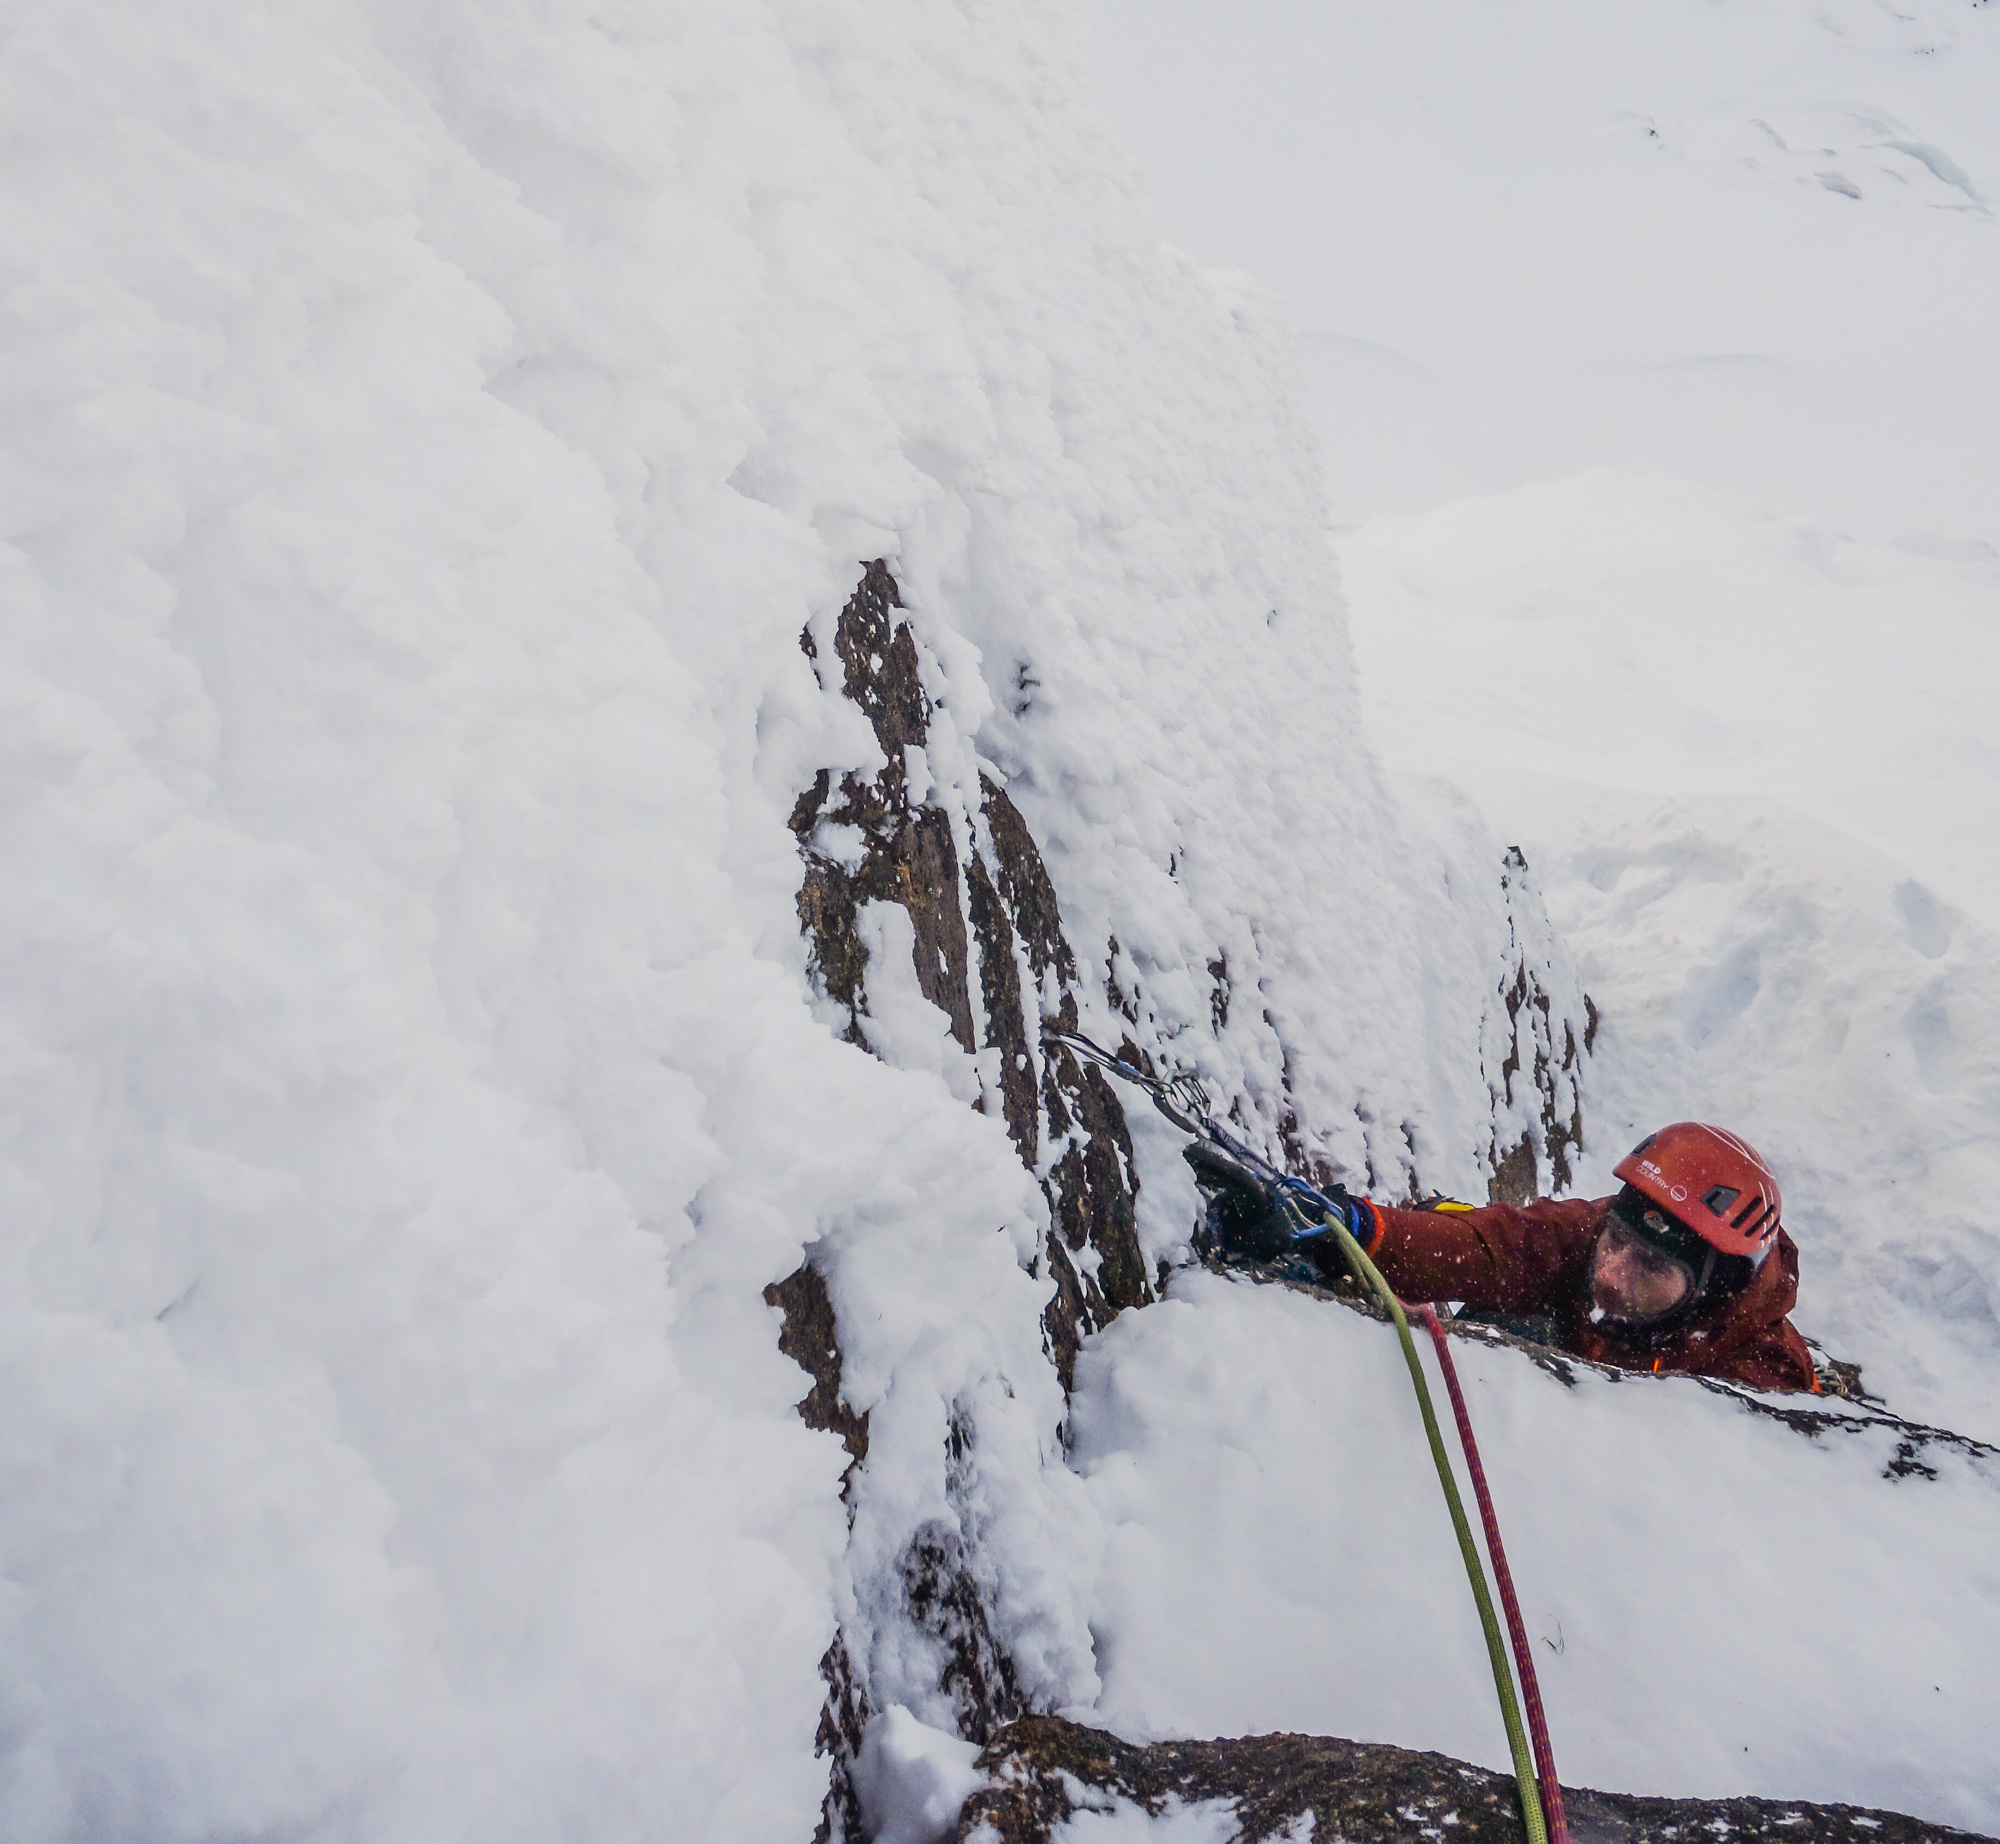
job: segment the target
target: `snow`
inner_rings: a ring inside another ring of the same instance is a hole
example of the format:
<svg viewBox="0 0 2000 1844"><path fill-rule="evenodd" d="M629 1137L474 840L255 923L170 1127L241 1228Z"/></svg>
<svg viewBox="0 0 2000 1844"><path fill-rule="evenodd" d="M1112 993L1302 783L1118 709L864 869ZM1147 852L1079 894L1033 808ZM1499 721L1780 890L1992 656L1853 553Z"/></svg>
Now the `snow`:
<svg viewBox="0 0 2000 1844"><path fill-rule="evenodd" d="M913 783L950 816L962 859L978 824L980 775L1006 781L1045 854L1083 963L1085 1014L1239 1099L1258 1138L1295 1109L1307 1148L1358 1178L1469 1189L1524 1131L1533 1096L1498 1091L1516 1028L1496 1004L1524 954L1573 1017L1586 980L1611 1009L1585 1116L1616 1125L1710 1077L1744 1032L1808 1061L1835 1018L1848 1027L1814 1097L1774 1113L1788 1179L1809 1208L1869 1198L1868 1222L1808 1254L1816 1326L1896 1390L1901 1407L1991 1415L1991 866L1954 867L1984 783L1967 779L1993 540L1969 486L1992 418L1969 356L1953 417L1906 494L1933 508L1851 545L1643 484L1669 540L1762 571L1796 625L1930 611L1922 652L1879 673L1898 714L1857 756L1747 744L1710 779L1682 779L1686 749L1581 778L1638 797L1589 829L1522 831L1535 871L1502 887L1500 848L1542 810L1474 804L1405 776L1379 620L1426 624L1463 672L1433 728L1471 720L1503 662L1467 643L1496 568L1524 568L1590 688L1628 686L1593 660L1565 557L1505 547L1477 511L1436 509L1469 487L1513 491L1514 474L1468 475L1348 543L1369 677L1359 682L1285 308L1164 248L1096 102L1081 21L1066 8L652 4L408 8L335 0L16 7L0 74L0 1831L21 1839L798 1839L818 1818L822 1655L839 1632L879 1715L871 1759L931 1827L964 1783L942 1640L910 1615L905 1571L923 1544L962 1570L1035 1706L1239 1730L1265 1720L1494 1752L1473 1691L1439 1676L1471 1634L1419 1559L1445 1540L1407 1443L1401 1380L1370 1326L1196 1275L1101 1337L1068 1406L1043 1348L1045 1203L996 1112L992 1080L915 990L900 910L872 908L868 1036L813 995L796 910L798 847L785 821L817 770L874 772L879 752L854 706L818 680L799 637L825 642L865 558L887 557L901 587L934 711ZM1816 1445L1695 1388L1578 1387L1500 1354L1467 1362L1535 1618L1561 1618L1558 1749L1676 1784L1885 1789L1911 1808L1993 1826L1969 1712L1991 1706L1993 1567L1982 1469L1945 1456L1936 1480L1880 1480L1885 1436ZM1952 113L1990 16L1940 14L1939 76L1884 82L1840 154L1934 325L1868 376L1864 410L1942 367L1977 322L1984 114ZM794 1412L805 1387L763 1294L807 1253L826 1276L868 1461ZM1702 1536L1754 1485L1774 1508L1733 1550L1764 1597L1741 1635L1669 1620L1713 1589ZM1167 1127L1135 1113L1148 1259L1178 1259L1193 1193ZM1684 1747L1603 1731L1633 1648L1704 1712ZM1331 1537L1381 1572L1366 1599L1299 1587ZM1726 1757L1756 1689L1828 1681ZM1408 418L1347 417L1390 479ZM1899 823L1899 776L1943 788L1928 831ZM1922 1245L1882 1188L1921 1163ZM1857 203L1786 169L1768 183L1831 213ZM1636 1517L1625 1494L1637 1418L1655 1455ZM1779 1071L1729 1101L1778 1110Z"/></svg>
<svg viewBox="0 0 2000 1844"><path fill-rule="evenodd" d="M1063 1844L1161 1844L1226 1844L1242 1835L1233 1801L1216 1800L1187 1803L1169 1794L1157 1814L1127 1800L1115 1798L1077 1810L1051 1834Z"/></svg>
<svg viewBox="0 0 2000 1844"><path fill-rule="evenodd" d="M967 1797L985 1782L985 1775L972 1767L978 1748L951 1732L923 1726L902 1705L892 1705L871 1727L860 1757L857 1774L865 1819L877 1844L936 1844L951 1833Z"/></svg>
<svg viewBox="0 0 2000 1844"><path fill-rule="evenodd" d="M1615 1379L1582 1369L1569 1387L1520 1355L1459 1341L1455 1347L1537 1664L1558 1766L1566 1783L1656 1795L1809 1797L1910 1811L1969 1826L1992 1824L1991 1698L2000 1598L1990 1533L2000 1502L2000 1465L1933 1445L1922 1450L1937 1478L1889 1476L1899 1439L1891 1428L1808 1436L1685 1379ZM1392 1329L1305 1295L1194 1272L1177 1277L1169 1300L1108 1327L1080 1366L1077 1459L1108 1530L1094 1616L1104 1688L1095 1719L1135 1737L1306 1731L1434 1750L1504 1771L1510 1765L1478 1622Z"/></svg>
<svg viewBox="0 0 2000 1844"><path fill-rule="evenodd" d="M1088 1700L1098 1686L1083 1601L1098 1542L1039 1328L1044 1203L953 1046L893 991L896 917L877 912L880 1062L831 1031L807 981L789 810L816 770L876 766L861 715L816 680L798 636L829 627L867 557L893 560L936 706L921 777L967 836L983 766L1011 780L1045 847L1083 954L1116 958L1144 1042L1201 1032L1203 1064L1272 1130L1291 1087L1325 1151L1400 1184L1414 1153L1469 1182L1496 1131L1480 1056L1509 917L1496 887L1463 916L1333 897L1408 855L1365 742L1287 343L1260 301L1163 251L1089 102L1074 19L900 7L401 9L340 0L242 8L17 8L7 58L4 547L5 1080L0 1827L12 1837L801 1837L818 1813L820 1657L843 1630L877 1705L948 1723L936 1641L908 1620L900 1570L924 1534L962 1561L1038 1704ZM844 1452L793 1412L804 1388L762 1295L812 1245L847 1331L845 1394L872 1424L870 1459L843 1503ZM1191 1193L1155 1137L1154 1250L1184 1243ZM1207 963L1225 951L1239 1005L1218 1044ZM1459 881L1497 885L1483 838Z"/></svg>
<svg viewBox="0 0 2000 1844"><path fill-rule="evenodd" d="M2000 124L1992 107L2000 16L1968 0L1753 0L1690 12L1668 0L1607 9L1572 0L1501 12L1454 0L1419 8L1328 9L1293 0L1249 0L1227 9L1087 0L1107 110L1142 162L1170 236L1206 263L1253 272L1288 304L1337 519L1348 525L1616 465L1698 481L1760 510L1809 515L1856 537L1999 545L2000 366L1987 307L2000 280Z"/></svg>
<svg viewBox="0 0 2000 1844"><path fill-rule="evenodd" d="M2000 1245L1989 1212L2000 1170L2000 855L1981 816L2000 809L2000 774L1983 725L2000 603L2000 561L1945 561L1847 539L1806 519L1748 519L1707 490L1649 474L1600 472L1364 526L1342 542L1373 726L1391 762L1462 787L1527 852L1603 1017L1590 1185L1609 1187L1611 1161L1652 1124L1690 1114L1735 1123L1777 1165L1802 1258L1801 1328L1852 1360L1906 1413L2000 1440Z"/></svg>
<svg viewBox="0 0 2000 1844"><path fill-rule="evenodd" d="M1344 581L1357 611L1356 642L1375 727L1390 760L1473 789L1495 815L1519 804L1501 784L1524 775L1619 790L1722 793L1783 804L1904 864L1930 896L2000 930L2000 862L1982 823L2000 804L2000 761L1987 726L2000 555L1968 539L1959 554L1935 555L1941 546L1859 540L1816 518L1754 516L1716 491L1654 473L1620 468L1461 501L1415 517L1377 519L1343 540Z"/></svg>

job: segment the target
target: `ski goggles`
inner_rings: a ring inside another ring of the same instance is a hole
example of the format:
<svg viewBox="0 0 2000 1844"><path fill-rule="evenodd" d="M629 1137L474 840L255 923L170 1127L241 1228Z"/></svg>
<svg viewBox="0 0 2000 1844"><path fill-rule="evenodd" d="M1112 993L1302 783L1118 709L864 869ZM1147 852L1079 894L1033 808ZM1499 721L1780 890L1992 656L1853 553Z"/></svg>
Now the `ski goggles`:
<svg viewBox="0 0 2000 1844"><path fill-rule="evenodd" d="M1686 1310L1704 1290L1712 1274L1715 1251L1699 1237L1648 1202L1621 1198L1607 1215L1591 1265L1593 1290L1605 1315L1636 1326L1657 1323ZM1614 1296L1608 1303L1603 1296L1608 1290Z"/></svg>

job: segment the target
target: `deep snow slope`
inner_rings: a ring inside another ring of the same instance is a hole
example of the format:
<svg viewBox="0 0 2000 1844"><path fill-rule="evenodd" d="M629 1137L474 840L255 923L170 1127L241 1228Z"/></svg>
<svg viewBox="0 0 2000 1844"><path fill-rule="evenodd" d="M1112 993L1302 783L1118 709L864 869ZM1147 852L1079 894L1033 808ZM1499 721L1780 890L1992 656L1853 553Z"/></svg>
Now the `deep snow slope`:
<svg viewBox="0 0 2000 1844"><path fill-rule="evenodd" d="M1808 514L1860 538L2000 545L2000 351L1990 337L1990 304L2000 286L2000 12L1984 0L1639 0L1614 8L1567 0L1502 11L1463 0L1409 7L1247 0L1228 8L1138 0L1087 0L1108 109L1142 160L1172 239L1206 262L1253 272L1283 299L1295 322L1335 513L1343 525L1611 465L1661 470L1779 513Z"/></svg>
<svg viewBox="0 0 2000 1844"><path fill-rule="evenodd" d="M1534 1650L1558 1767L1566 1783L1644 1794L1707 1797L1750 1794L1880 1806L1992 1834L2000 1808L1992 1729L2000 1607L1992 1534L2000 1508L2000 1456L1955 1442L1918 1440L1888 1424L1794 1426L1693 1381L1544 1370L1521 1351L1458 1340L1456 1352ZM1393 1742L1505 1769L1509 1760L1479 1629L1392 1330L1323 1300L1198 1272L1178 1276L1167 1301L1112 1324L1079 1370L1077 1462L1109 1529L1094 1618L1103 1688L1091 1720L1134 1738L1300 1732Z"/></svg>
<svg viewBox="0 0 2000 1844"><path fill-rule="evenodd" d="M878 736L799 643L828 637L868 558L892 564L921 666L927 742L895 766L970 847L983 775L1005 785L1041 846L1076 957L1083 1023L1203 1072L1255 1134L1399 1192L1420 1181L1477 1190L1500 1155L1574 1121L1580 992L1527 880L1464 814L1405 825L1364 742L1314 465L1282 339L1262 304L1164 252L1088 105L1068 12L889 6L118 4L16 7L0 67L5 705L0 1324L0 1830L17 1839L800 1838L816 1821L830 1763L813 1751L837 1629L872 1696L953 1712L904 1570L922 1531L946 1528L975 1556L970 1603L1038 1704L1098 1694L1089 1610L1106 1526L1059 1438L1066 1405L1046 1335L1048 1198L991 1104L1008 1071L930 1018L897 904L872 904L868 1026L816 988L796 901L808 866L788 822L818 772L886 773ZM805 1385L766 1297L814 1250L841 1316L844 1392L872 1442L842 1501L846 1451L793 1412ZM1147 1260L1184 1244L1192 1196L1162 1130L1133 1121ZM1553 1008L1512 1017L1502 997L1527 962Z"/></svg>

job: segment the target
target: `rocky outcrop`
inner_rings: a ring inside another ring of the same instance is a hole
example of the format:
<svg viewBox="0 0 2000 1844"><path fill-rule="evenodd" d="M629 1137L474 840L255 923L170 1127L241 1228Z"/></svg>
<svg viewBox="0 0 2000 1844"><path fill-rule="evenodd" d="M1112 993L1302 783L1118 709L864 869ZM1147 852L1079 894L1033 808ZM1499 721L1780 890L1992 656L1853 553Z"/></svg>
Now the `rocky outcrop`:
<svg viewBox="0 0 2000 1844"><path fill-rule="evenodd" d="M959 1515L951 1524L940 1522L922 1527L903 1556L902 1577L912 1623L941 1642L942 1667L939 1687L950 1700L960 1735L985 1744L1006 1724L1027 1713L1014 1661L996 1635L965 1555L963 1532L977 1528L977 1519L966 1515L973 1485L971 1461L977 1433L963 1417L953 1416L947 1435L947 1493Z"/></svg>
<svg viewBox="0 0 2000 1844"><path fill-rule="evenodd" d="M1492 1014L1503 1044L1496 1077L1490 1074L1496 1127L1490 1158L1489 1201L1523 1205L1537 1196L1566 1191L1572 1181L1571 1153L1582 1149L1583 1117L1580 1082L1584 1058L1593 1047L1599 1015L1588 995L1557 993L1558 979L1549 951L1553 936L1519 847L1509 847L1502 862L1501 886L1507 909L1508 941L1498 995L1506 1022ZM1558 1001L1574 996L1587 1023L1579 1039L1576 1005ZM1520 1131L1510 1144L1502 1138L1511 1115Z"/></svg>
<svg viewBox="0 0 2000 1844"><path fill-rule="evenodd" d="M868 1455L868 1416L854 1412L841 1394L842 1360L834 1311L824 1278L808 1262L784 1280L765 1287L764 1299L782 1313L778 1347L814 1379L810 1391L797 1405L801 1417L809 1427L838 1434L851 1457L849 1472Z"/></svg>
<svg viewBox="0 0 2000 1844"><path fill-rule="evenodd" d="M871 778L822 770L796 803L790 822L806 862L798 903L815 979L824 995L846 1011L848 1038L865 1048L869 965L860 919L868 903L894 903L907 912L914 932L913 968L921 993L943 1013L960 1048L983 1061L981 1106L998 1110L1024 1163L1043 1184L1055 1228L1044 1257L1057 1289L1044 1320L1050 1356L1068 1388L1082 1336L1152 1295L1136 1233L1137 1182L1121 1102L1102 1077L1062 1049L1043 1051L1043 1019L1076 1027L1078 970L1047 870L1025 822L1003 788L981 773L975 805L925 776L922 798L912 795L911 756L929 741L931 706L923 688L923 661L892 573L879 559L869 565L834 627L834 661L823 661L809 631L801 642L823 679L837 667L843 693L868 716L886 761Z"/></svg>
<svg viewBox="0 0 2000 1844"><path fill-rule="evenodd" d="M840 691L868 717L885 762L871 777L822 769L797 799L790 821L805 863L797 904L816 986L841 1011L849 1041L867 1048L869 950L861 920L869 904L894 903L910 918L915 982L981 1071L980 1107L1000 1113L1021 1158L1045 1190L1054 1227L1042 1258L1055 1289L1043 1322L1048 1352L1067 1390L1083 1336L1154 1294L1136 1233L1138 1184L1121 1098L1099 1072L1040 1039L1043 1022L1077 1026L1080 967L1037 844L1006 790L979 772L976 795L936 779L934 763L911 772L932 739L924 657L885 559L871 562L834 626L829 660L807 629L800 641L824 684L837 672ZM1563 965L1522 853L1510 847L1500 868L1507 936L1482 1049L1492 1103L1489 1197L1514 1203L1568 1187L1583 1131L1581 1073L1597 1029L1596 1009ZM1275 1130L1297 1169L1330 1178L1305 1146L1289 1111ZM1227 1027L1231 988L1226 956L1209 962L1215 1030ZM1132 1015L1113 971L1104 986L1112 1011ZM1148 1068L1151 1061L1129 1041L1125 1053ZM1120 959L1113 940L1105 968Z"/></svg>
<svg viewBox="0 0 2000 1844"><path fill-rule="evenodd" d="M1045 1024L1072 1029L1108 1005L1125 1057L1150 1069L1138 1007L1121 987L1118 942L1084 971L1037 843L1015 802L937 713L925 688L945 683L904 611L900 587L883 559L870 563L837 620L800 639L821 681L866 715L882 758L872 772L820 768L789 816L803 863L797 905L813 982L831 1026L859 1049L895 1055L888 982L913 983L950 1033L946 1060L972 1105L998 1119L1047 1200L1049 1226L1035 1264L1052 1288L1042 1319L1043 1351L1067 1393L1084 1336L1155 1296L1137 1234L1138 1178L1121 1097L1098 1070L1042 1038ZM862 1835L852 1770L878 1703L920 1695L971 1741L1022 1733L1030 1703L982 1588L977 1482L979 1426L954 1408L942 1470L949 1512L875 1550L854 1614L821 1661L828 1694L818 1739L832 1766L819 1838L844 1841ZM1495 1194L1533 1191L1543 1162L1560 1184L1580 1135L1578 995L1566 986L1518 853L1502 873L1509 938L1479 1049L1491 1094ZM841 1338L832 1296L809 1251L805 1265L765 1294L782 1315L781 1345L813 1378L799 1411L810 1425L839 1434L851 1458L845 1486L853 1520L871 1429L841 1396ZM1291 1107L1288 1062L1283 1115L1271 1128L1296 1168L1326 1178ZM1213 1029L1230 1028L1233 977L1226 954L1207 962ZM884 1630L904 1689L870 1683ZM902 918L889 928L885 906L907 918L909 968L883 963L884 943L904 940ZM1083 982L1103 980L1103 1006Z"/></svg>
<svg viewBox="0 0 2000 1844"><path fill-rule="evenodd" d="M1164 1815L1172 1804L1228 1803L1240 1844L1307 1835L1322 1839L1428 1841L1448 1836L1457 1844L1519 1844L1525 1836L1513 1778L1430 1753L1322 1737L1285 1734L1140 1746L1054 1717L1029 1717L999 1732L976 1760L991 1782L966 1801L953 1836L956 1844L1053 1844L1061 1827L1080 1812ZM1850 1844L1859 1835L1876 1844L1914 1844L1973 1839L1975 1834L1885 1811L1764 1799L1677 1800L1565 1788L1565 1810L1575 1844L1683 1844L1692 1837L1786 1840L1786 1844Z"/></svg>
<svg viewBox="0 0 2000 1844"><path fill-rule="evenodd" d="M784 1280L765 1287L764 1300L781 1311L779 1349L812 1377L812 1387L796 1407L807 1426L839 1435L851 1459L842 1484L850 1487L855 1469L866 1457L869 1444L868 1416L854 1412L841 1393L842 1357L835 1314L824 1277L808 1261ZM849 1770L861 1747L872 1708L852 1664L844 1634L838 1632L820 1661L820 1674L828 1689L815 1740L815 1751L835 1764L816 1837L823 1844L831 1837L855 1838L861 1835L860 1805Z"/></svg>
<svg viewBox="0 0 2000 1844"><path fill-rule="evenodd" d="M841 691L868 717L885 762L872 776L821 770L790 816L805 865L797 905L817 989L842 1015L848 1041L869 1048L871 962L864 917L870 904L896 904L910 919L914 980L980 1074L979 1108L996 1113L1049 1203L1051 1229L1039 1259L1054 1288L1042 1320L1046 1354L1068 1391L1082 1337L1152 1295L1137 1237L1136 1172L1121 1102L1097 1070L1042 1042L1043 1020L1076 1026L1078 968L1045 865L1022 815L990 775L942 782L925 756L933 719L921 646L901 611L901 590L883 560L871 563L834 626L832 659L823 658L808 629L801 642L824 682L837 670ZM1014 1662L995 1633L963 1535L977 1520L965 1516L912 1531L897 1568L901 1618L942 1661L939 1685L964 1736L982 1742L1026 1709ZM815 1380L799 1411L809 1424L839 1433L858 1465L868 1452L868 1425L839 1396L840 1343L829 1293L810 1260L765 1296L784 1313L781 1345ZM844 1632L821 1660L828 1691L818 1745L831 1759L830 1784L818 1835L822 1841L860 1836L860 1811L851 1772L875 1703ZM955 1505L968 1492L978 1429L955 1417L949 1433L945 1486Z"/></svg>

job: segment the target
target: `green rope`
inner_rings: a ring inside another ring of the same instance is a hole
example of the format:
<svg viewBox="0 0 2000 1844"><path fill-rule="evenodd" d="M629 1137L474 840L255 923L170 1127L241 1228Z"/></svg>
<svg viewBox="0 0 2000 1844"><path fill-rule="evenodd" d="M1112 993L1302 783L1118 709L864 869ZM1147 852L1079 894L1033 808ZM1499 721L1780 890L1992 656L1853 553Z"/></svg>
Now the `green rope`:
<svg viewBox="0 0 2000 1844"><path fill-rule="evenodd" d="M1336 1212L1331 1223L1349 1262L1393 1320L1416 1391L1429 1445L1446 1499L1482 1625L1516 1775L1528 1844L1548 1844L1546 1824L1504 1641L1488 1588L1483 1563L1467 1519L1433 1406L1428 1386L1402 1305ZM1317 1229L1292 1198L1280 1194L1284 1207L1301 1227Z"/></svg>

